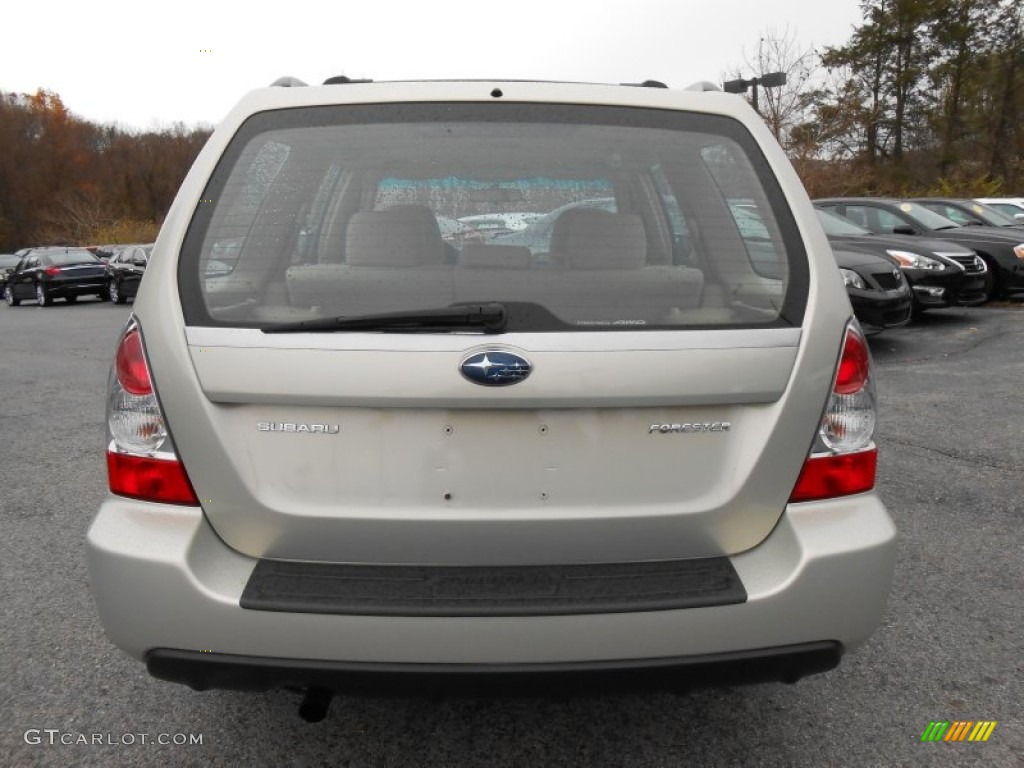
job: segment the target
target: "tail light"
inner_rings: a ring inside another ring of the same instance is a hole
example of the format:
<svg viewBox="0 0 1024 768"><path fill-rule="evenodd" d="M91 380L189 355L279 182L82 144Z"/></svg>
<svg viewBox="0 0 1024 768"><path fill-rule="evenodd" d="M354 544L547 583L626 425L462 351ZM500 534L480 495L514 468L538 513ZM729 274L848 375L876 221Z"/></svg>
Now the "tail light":
<svg viewBox="0 0 1024 768"><path fill-rule="evenodd" d="M858 327L852 322L847 328L831 394L811 450L791 495L790 502L812 501L864 492L872 489L875 483L878 452L872 440L876 421L876 405L869 347Z"/></svg>
<svg viewBox="0 0 1024 768"><path fill-rule="evenodd" d="M108 388L107 417L108 439L107 460L109 487L116 494L149 501L196 505L198 500L167 430L162 410L153 387L140 331L133 318L119 340Z"/></svg>
<svg viewBox="0 0 1024 768"><path fill-rule="evenodd" d="M56 266L47 266L44 271L47 275L51 277L58 276L61 272L61 268Z"/></svg>

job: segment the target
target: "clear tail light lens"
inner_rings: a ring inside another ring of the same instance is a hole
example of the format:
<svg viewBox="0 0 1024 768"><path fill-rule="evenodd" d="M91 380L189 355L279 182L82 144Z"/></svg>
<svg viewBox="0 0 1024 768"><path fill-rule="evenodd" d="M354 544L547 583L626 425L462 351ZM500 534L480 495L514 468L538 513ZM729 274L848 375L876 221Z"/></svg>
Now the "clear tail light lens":
<svg viewBox="0 0 1024 768"><path fill-rule="evenodd" d="M870 352L866 340L856 324L852 322L847 328L831 394L810 454L806 460L791 497L792 502L817 500L865 492L874 488L878 453L873 441L876 418L876 402L871 370Z"/></svg>
<svg viewBox="0 0 1024 768"><path fill-rule="evenodd" d="M107 415L108 439L107 461L109 486L112 493L150 501L183 504L198 504L197 498L169 435L161 408L153 388L141 334L133 318L123 333L119 342L108 386Z"/></svg>

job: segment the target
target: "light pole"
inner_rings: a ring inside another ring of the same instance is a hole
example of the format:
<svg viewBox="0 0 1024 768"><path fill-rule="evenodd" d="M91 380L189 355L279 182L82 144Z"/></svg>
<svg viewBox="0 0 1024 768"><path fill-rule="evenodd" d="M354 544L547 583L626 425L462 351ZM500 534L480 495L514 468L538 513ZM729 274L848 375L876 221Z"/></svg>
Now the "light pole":
<svg viewBox="0 0 1024 768"><path fill-rule="evenodd" d="M749 79L740 79L723 82L723 90L730 93L745 93L748 87L752 87L752 105L755 111L759 113L758 94L758 86L766 88L786 85L787 77L785 72L771 72Z"/></svg>

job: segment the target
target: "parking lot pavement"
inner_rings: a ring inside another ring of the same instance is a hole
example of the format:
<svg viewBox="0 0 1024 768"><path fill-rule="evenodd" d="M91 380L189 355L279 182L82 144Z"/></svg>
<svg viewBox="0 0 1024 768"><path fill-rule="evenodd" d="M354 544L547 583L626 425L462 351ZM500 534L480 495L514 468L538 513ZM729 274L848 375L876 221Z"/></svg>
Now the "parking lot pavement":
<svg viewBox="0 0 1024 768"><path fill-rule="evenodd" d="M1021 617L1024 613L1024 481L1024 310L1021 305L933 312L906 328L871 338L880 398L880 490L901 532L895 584L883 625L866 646L849 654L837 670L791 686L769 685L695 692L685 696L604 696L574 699L336 699L325 722L313 726L298 719L294 693L197 692L155 680L110 644L101 631L87 588L83 538L105 487L102 451L105 386L114 341L131 308L84 300L73 306L0 308L0 607L0 765L344 765L431 766L934 765L1019 766L1024 747ZM920 742L931 721L997 721L987 743Z"/></svg>

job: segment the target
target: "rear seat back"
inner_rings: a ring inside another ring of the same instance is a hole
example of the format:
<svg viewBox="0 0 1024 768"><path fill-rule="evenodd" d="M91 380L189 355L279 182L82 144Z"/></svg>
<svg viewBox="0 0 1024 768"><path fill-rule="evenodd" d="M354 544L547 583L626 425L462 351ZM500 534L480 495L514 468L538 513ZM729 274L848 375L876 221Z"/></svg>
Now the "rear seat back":
<svg viewBox="0 0 1024 768"><path fill-rule="evenodd" d="M436 220L428 210L420 211L414 206L403 206L384 211L359 212L350 217L345 238L346 263L303 265L290 268L287 273L288 293L293 306L316 307L329 314L348 315L443 306L456 302L521 301L542 303L569 323L655 323L665 320L671 309L687 310L699 305L704 278L699 270L678 266L647 266L647 240L640 216L591 209L568 210L556 224L551 243L562 250L552 252L552 261L565 268L534 269L528 247L481 244L465 244L457 268L444 264L444 245Z"/></svg>
<svg viewBox="0 0 1024 768"><path fill-rule="evenodd" d="M455 270L455 291L459 301L527 301L535 301L537 276L531 268L532 258L530 248L523 246L510 246L483 244L465 244L462 249L459 265Z"/></svg>
<svg viewBox="0 0 1024 768"><path fill-rule="evenodd" d="M459 266L464 269L530 269L532 261L530 249L525 246L512 246L485 244L465 244L462 249Z"/></svg>
<svg viewBox="0 0 1024 768"><path fill-rule="evenodd" d="M305 265L291 267L287 273L288 293L293 306L319 306L341 315L348 315L442 306L452 303L454 290L451 267L443 264L444 245L436 220L428 210L420 211L417 206L402 206L391 210L360 212L353 214L348 224L345 239L346 263Z"/></svg>
<svg viewBox="0 0 1024 768"><path fill-rule="evenodd" d="M594 322L599 324L621 322L655 323L664 320L669 308L684 310L699 305L704 276L700 271L684 266L647 266L647 242L642 219L637 215L587 208L569 210L556 222L552 235L552 263L564 263L568 268L545 271L541 289L544 303L569 322Z"/></svg>

